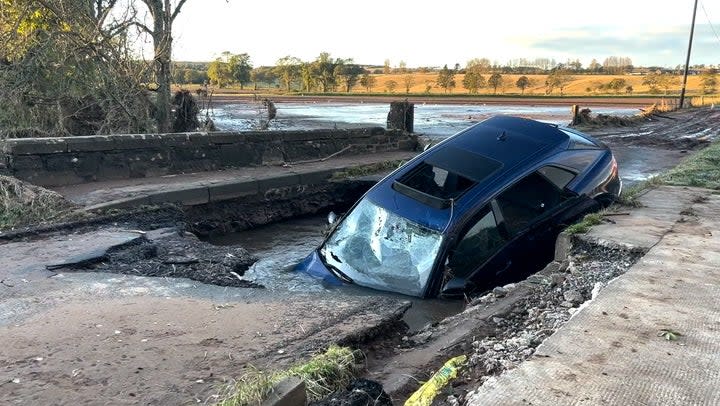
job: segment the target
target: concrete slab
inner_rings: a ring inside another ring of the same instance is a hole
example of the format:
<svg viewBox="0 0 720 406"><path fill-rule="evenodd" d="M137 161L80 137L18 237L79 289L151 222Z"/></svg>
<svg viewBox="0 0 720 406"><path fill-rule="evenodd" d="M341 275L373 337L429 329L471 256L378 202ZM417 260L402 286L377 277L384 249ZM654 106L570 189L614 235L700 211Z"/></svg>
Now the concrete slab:
<svg viewBox="0 0 720 406"><path fill-rule="evenodd" d="M245 195L246 191L256 189L261 192L267 188L297 185L307 182L316 183L331 176L333 172L343 171L353 167L398 160L407 160L415 156L414 152L400 151L357 156L338 157L324 161L310 162L289 166L264 166L209 172L203 172L87 183L53 188L71 201L92 209L129 207L143 204L176 201L180 199L183 204L200 204L219 200L226 196L230 198Z"/></svg>
<svg viewBox="0 0 720 406"><path fill-rule="evenodd" d="M0 258L3 258L3 264L0 268L0 280L12 285L20 284L21 280L28 280L38 276L48 276L44 269L65 265L92 261L103 256L111 248L130 243L143 237L142 233L133 231L108 229L78 234L71 234L64 236L58 236L44 240L41 245L36 242L17 242L0 245Z"/></svg>
<svg viewBox="0 0 720 406"><path fill-rule="evenodd" d="M510 405L523 404L542 405L575 404L661 405L720 404L720 299L720 197L700 189L672 188L663 187L644 197L646 207L637 210L641 213L623 220L618 217L614 236L603 230L593 230L592 234L615 242L647 245L665 229L659 240L631 270L611 283L591 302L564 326L541 345L532 359L496 378L492 378L468 396L468 405ZM675 341L670 341L659 335L664 328L683 334Z"/></svg>
<svg viewBox="0 0 720 406"><path fill-rule="evenodd" d="M642 206L626 212L626 215L608 216L614 223L603 224L593 227L587 236L599 242L623 246L633 249L647 250L659 242L663 236L683 215L684 210L688 209L694 202L707 196L710 192L704 189L683 187L662 187L648 191L638 199Z"/></svg>

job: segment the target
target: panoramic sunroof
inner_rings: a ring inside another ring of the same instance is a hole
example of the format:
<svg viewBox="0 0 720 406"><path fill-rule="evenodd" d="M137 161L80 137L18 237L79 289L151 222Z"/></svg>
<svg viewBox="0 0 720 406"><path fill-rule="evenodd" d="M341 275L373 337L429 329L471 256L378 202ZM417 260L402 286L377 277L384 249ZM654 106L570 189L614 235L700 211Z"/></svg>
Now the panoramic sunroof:
<svg viewBox="0 0 720 406"><path fill-rule="evenodd" d="M473 152L468 150L451 146L447 146L441 148L424 161L429 165L440 167L460 175L476 182L481 182L503 166L502 162L496 160Z"/></svg>
<svg viewBox="0 0 720 406"><path fill-rule="evenodd" d="M411 171L404 175L393 184L394 189L410 197L436 208L444 208L449 206L451 200L460 198L465 192L502 167L502 163L462 149L451 147L446 147L437 151Z"/></svg>

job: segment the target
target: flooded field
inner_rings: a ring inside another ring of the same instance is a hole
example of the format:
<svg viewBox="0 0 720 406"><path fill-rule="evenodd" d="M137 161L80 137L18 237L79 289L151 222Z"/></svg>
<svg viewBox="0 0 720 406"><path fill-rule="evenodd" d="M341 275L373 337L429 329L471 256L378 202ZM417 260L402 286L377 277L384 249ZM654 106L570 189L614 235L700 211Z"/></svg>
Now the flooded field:
<svg viewBox="0 0 720 406"><path fill-rule="evenodd" d="M415 104L415 131L426 136L441 137L452 135L469 126L494 115L514 115L559 124L566 124L571 120L570 106L526 105L435 104ZM281 130L285 129L346 128L368 126L385 126L389 107L388 103L341 103L331 102L295 103L283 103L277 102L277 117L270 123L270 129ZM219 129L229 131L251 130L257 128L264 111L261 103L233 103L214 108L211 116ZM613 115L635 115L639 109L631 107L605 107L591 107L592 112Z"/></svg>

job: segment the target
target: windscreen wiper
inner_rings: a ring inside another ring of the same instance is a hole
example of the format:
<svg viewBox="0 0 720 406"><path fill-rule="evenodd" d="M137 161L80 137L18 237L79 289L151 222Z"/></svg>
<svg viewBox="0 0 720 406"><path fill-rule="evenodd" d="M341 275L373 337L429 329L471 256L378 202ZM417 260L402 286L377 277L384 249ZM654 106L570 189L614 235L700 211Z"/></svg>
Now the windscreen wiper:
<svg viewBox="0 0 720 406"><path fill-rule="evenodd" d="M327 264L321 257L321 260L325 265L328 270L335 276L347 283L351 283L354 284L354 281L344 273L341 271L336 267L330 264ZM339 262L342 262L334 253L330 252L330 254L333 258L334 259Z"/></svg>

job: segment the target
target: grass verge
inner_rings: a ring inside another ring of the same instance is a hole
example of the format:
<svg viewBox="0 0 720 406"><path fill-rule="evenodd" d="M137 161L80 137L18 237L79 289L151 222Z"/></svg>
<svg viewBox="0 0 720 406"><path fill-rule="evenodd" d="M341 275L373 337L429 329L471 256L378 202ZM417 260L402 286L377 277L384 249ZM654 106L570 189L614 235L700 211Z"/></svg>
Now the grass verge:
<svg viewBox="0 0 720 406"><path fill-rule="evenodd" d="M600 212L586 214L583 219L577 223L573 224L566 228L565 232L569 234L583 234L588 232L591 227L602 223L603 214Z"/></svg>
<svg viewBox="0 0 720 406"><path fill-rule="evenodd" d="M689 157L682 162L675 168L659 176L659 182L663 184L677 186L688 186L699 187L717 190L720 189L720 141L715 141L707 147Z"/></svg>
<svg viewBox="0 0 720 406"><path fill-rule="evenodd" d="M720 190L720 141L715 141L707 147L684 160L676 167L660 175L648 179L624 190L618 202L622 205L632 207L641 207L639 197L648 190L662 185L699 187L716 190ZM566 231L571 234L586 233L594 225L600 224L602 219L602 213L593 213L586 216L579 222L568 227Z"/></svg>
<svg viewBox="0 0 720 406"><path fill-rule="evenodd" d="M321 399L338 389L344 388L358 375L362 368L358 361L361 354L346 347L332 346L323 353L316 355L306 363L294 366L287 370L270 372L254 370L240 377L235 384L227 388L222 401L218 404L222 406L240 406L260 404L271 392L274 385L289 377L300 377L305 383L309 401Z"/></svg>

